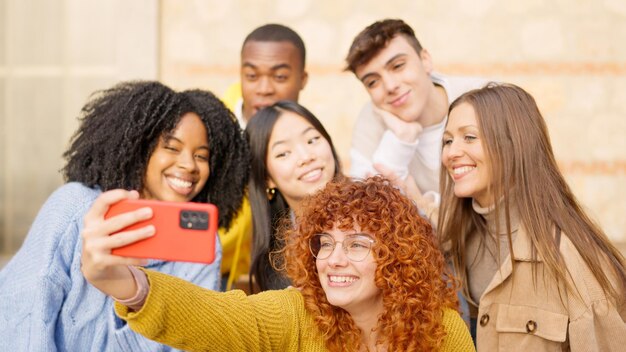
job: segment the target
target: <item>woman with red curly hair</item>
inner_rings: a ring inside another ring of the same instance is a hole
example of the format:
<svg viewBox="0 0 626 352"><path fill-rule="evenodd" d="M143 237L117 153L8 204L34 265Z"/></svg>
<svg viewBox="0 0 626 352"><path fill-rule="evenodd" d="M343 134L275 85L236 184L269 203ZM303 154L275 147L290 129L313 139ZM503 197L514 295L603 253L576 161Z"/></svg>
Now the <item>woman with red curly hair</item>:
<svg viewBox="0 0 626 352"><path fill-rule="evenodd" d="M456 310L455 284L448 273L429 224L418 215L417 208L384 178L375 177L363 181L341 180L330 182L325 188L306 200L296 213L295 226L287 225L281 235L285 245L278 258L284 259L284 267L295 288L269 291L247 297L242 291L217 292L203 289L187 282L150 270L137 270L133 280L120 279L115 273L134 263L132 259L110 255L112 249L147 237L138 233L121 233L115 236L84 236L82 269L84 276L97 288L116 299L124 300L126 305L116 303L116 312L134 330L151 339L185 350L276 351L475 351L466 326ZM111 191L98 199L102 206L119 196ZM118 296L119 292L136 292L135 297ZM100 250L89 244L98 241Z"/></svg>

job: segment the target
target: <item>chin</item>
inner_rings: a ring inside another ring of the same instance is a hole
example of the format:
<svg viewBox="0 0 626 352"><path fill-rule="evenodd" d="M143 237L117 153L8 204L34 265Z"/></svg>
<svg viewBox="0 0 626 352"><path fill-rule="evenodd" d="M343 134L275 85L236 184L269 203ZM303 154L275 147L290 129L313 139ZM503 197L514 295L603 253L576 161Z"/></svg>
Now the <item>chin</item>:
<svg viewBox="0 0 626 352"><path fill-rule="evenodd" d="M338 307L343 309L347 306L347 302L342 298L338 298L328 297L327 295L327 299L330 304L335 307Z"/></svg>
<svg viewBox="0 0 626 352"><path fill-rule="evenodd" d="M457 198L473 198L473 196L471 192L461 191L456 191L455 189L454 193Z"/></svg>

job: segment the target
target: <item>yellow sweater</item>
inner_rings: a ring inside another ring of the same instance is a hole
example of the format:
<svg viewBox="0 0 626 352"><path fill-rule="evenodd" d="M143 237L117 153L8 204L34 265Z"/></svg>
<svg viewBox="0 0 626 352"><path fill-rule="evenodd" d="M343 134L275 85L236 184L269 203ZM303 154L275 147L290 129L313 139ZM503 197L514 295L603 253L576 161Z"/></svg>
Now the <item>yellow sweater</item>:
<svg viewBox="0 0 626 352"><path fill-rule="evenodd" d="M127 308L117 302L115 308L117 314L128 323L133 330L151 339L180 349L192 351L295 351L309 352L326 351L323 338L317 329L312 317L305 309L302 295L295 289L268 291L259 294L247 296L241 291L237 290L221 293L204 289L183 280L157 272L146 270L150 284L150 292L142 309L137 312L129 312ZM441 350L454 352L475 351L471 338L465 324L456 311L447 308L444 312L443 321L447 335Z"/></svg>

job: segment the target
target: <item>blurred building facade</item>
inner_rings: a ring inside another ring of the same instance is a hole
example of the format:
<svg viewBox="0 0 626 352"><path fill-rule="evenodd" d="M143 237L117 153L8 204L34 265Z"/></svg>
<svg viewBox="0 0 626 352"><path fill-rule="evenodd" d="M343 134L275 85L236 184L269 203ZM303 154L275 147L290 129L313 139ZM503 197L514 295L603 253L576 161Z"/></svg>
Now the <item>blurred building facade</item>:
<svg viewBox="0 0 626 352"><path fill-rule="evenodd" d="M122 79L159 79L178 90L196 87L212 90L219 95L238 79L239 55L242 41L252 29L265 23L276 22L293 27L303 38L307 47L308 84L300 100L321 119L331 134L346 167L352 126L360 108L368 98L360 83L349 73L343 71L345 55L354 36L368 24L382 18L401 18L412 26L423 45L433 56L436 70L447 74L489 77L518 84L534 95L547 121L558 161L576 195L613 241L621 245L626 243L626 96L626 1L616 0L498 2L494 0L394 1L267 0L263 1L172 0L110 1L84 0L0 0L0 253L8 256L18 248L41 204L62 181L58 170L64 165L61 155L77 124L76 117L90 92L105 88Z"/></svg>

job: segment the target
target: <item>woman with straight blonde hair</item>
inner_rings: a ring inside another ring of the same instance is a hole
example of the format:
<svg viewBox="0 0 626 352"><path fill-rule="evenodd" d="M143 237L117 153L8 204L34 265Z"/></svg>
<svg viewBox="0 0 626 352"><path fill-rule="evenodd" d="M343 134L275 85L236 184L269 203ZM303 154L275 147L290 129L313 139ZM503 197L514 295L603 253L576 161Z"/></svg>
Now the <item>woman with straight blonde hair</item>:
<svg viewBox="0 0 626 352"><path fill-rule="evenodd" d="M532 96L519 87L508 84L491 84L483 88L468 92L460 97L451 105L449 117L443 138L441 185L442 202L439 212L438 227L442 240L451 248L449 253L471 307L478 351L623 351L626 345L626 309L625 298L626 274L624 257L609 241L604 233L584 212L559 171L552 149L544 120Z"/></svg>

